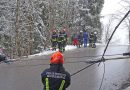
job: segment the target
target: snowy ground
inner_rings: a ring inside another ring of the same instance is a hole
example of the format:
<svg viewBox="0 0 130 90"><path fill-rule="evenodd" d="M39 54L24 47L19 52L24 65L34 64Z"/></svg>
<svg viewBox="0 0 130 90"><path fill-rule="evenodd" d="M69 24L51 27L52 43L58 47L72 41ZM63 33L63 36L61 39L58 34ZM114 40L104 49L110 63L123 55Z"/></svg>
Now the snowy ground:
<svg viewBox="0 0 130 90"><path fill-rule="evenodd" d="M32 58L36 56L48 55L54 53L56 51L48 50L47 51L43 51L40 53L28 56L28 58ZM77 49L77 46L69 45L68 44L65 48L66 51ZM116 46L119 45L117 46L123 45L125 44L119 44L113 43L109 46L113 45L111 46ZM105 44L96 43L97 47L98 45L107 46ZM58 51L58 50L59 49L55 50Z"/></svg>
<svg viewBox="0 0 130 90"><path fill-rule="evenodd" d="M48 51L44 51L40 53L28 56L31 57L38 56L51 54L55 52L56 51L49 50ZM77 49L77 47L72 45L67 45L65 48L66 51L70 50ZM59 49L55 50L58 51L58 50Z"/></svg>
<svg viewBox="0 0 130 90"><path fill-rule="evenodd" d="M0 85L1 89L0 90L42 90L43 86L41 82L41 78L40 75L41 73L44 69L49 67L49 61L50 55L47 55L55 52L50 50L48 51L44 51L38 54L32 55L28 57L30 58L22 58L19 60L14 61L9 64L1 63L0 68L0 73L1 71L0 78ZM123 59L125 60L118 60L110 61L106 61L105 66L106 64L106 70L105 68L106 74L105 72L105 77L102 88L101 90L129 90L129 88L127 89L119 89L117 88L124 87L122 88L127 87L127 86L129 82L128 81L127 83L130 72L129 70L130 68L129 58L128 60ZM79 63L78 61L84 61L88 60L89 57L91 59L96 58L91 56L103 55L102 54L105 45L99 44L97 44L97 47L93 49L94 48L80 48L80 49L75 46L69 45L66 47L66 51L64 54L65 62L64 66L69 73L72 74L83 68L87 65L89 64L82 62ZM98 87L99 89L99 84L100 84L103 72L103 64L99 65L101 66L95 65L79 73L72 77L72 81L71 86L66 90L86 90L87 87L87 90L97 90ZM106 55L111 55L121 54L124 52L128 52L130 47L126 45L109 45L109 47L106 53ZM105 56L107 57L105 58L110 58L111 56ZM113 56L111 57L118 57L118 55L117 56ZM71 63L73 62L78 62L76 63ZM81 86L82 84L82 88Z"/></svg>

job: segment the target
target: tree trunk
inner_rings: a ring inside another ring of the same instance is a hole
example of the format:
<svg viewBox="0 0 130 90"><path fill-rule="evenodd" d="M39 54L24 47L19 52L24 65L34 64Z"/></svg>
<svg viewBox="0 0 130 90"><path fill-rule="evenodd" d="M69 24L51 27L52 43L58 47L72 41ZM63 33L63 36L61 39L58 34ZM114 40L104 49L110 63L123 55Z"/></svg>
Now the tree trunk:
<svg viewBox="0 0 130 90"><path fill-rule="evenodd" d="M33 54L32 53L32 49L33 45L32 47L33 43L33 34L32 36L33 30L33 18L30 14L29 21L30 21L29 32L29 55Z"/></svg>
<svg viewBox="0 0 130 90"><path fill-rule="evenodd" d="M20 56L20 46L19 33L19 8L20 4L19 0L17 0L17 4L16 13L16 22L15 26L16 24L15 28L16 26L15 33L16 33L15 36L15 54L16 56Z"/></svg>

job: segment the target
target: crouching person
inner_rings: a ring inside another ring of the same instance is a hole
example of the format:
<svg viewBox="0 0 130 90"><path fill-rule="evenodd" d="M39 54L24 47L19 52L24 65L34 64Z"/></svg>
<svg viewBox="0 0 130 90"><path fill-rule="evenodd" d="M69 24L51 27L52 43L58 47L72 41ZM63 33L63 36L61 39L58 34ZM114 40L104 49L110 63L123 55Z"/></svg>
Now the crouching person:
<svg viewBox="0 0 130 90"><path fill-rule="evenodd" d="M66 89L70 84L70 79L71 81L70 76L70 74L66 71L65 70L63 66L64 62L63 56L61 52L57 51L59 52L55 52L51 57L50 64L50 68L45 70L46 71L43 71L42 75L41 73L42 80L43 86L44 84L44 89L42 90L66 90Z"/></svg>
<svg viewBox="0 0 130 90"><path fill-rule="evenodd" d="M0 62L3 61L7 60L6 56L2 54L0 54Z"/></svg>

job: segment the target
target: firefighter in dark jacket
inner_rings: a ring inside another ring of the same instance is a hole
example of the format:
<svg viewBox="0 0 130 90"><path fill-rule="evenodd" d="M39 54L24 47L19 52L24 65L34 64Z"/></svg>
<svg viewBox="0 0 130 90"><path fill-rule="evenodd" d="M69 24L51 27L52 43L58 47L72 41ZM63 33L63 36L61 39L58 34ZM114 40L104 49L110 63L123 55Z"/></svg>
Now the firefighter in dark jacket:
<svg viewBox="0 0 130 90"><path fill-rule="evenodd" d="M83 44L83 31L80 31L78 35L78 47L80 48Z"/></svg>
<svg viewBox="0 0 130 90"><path fill-rule="evenodd" d="M66 32L66 29L64 29L62 30L62 34L64 37L64 43L63 41L64 44L64 48L67 44L67 40L68 36Z"/></svg>
<svg viewBox="0 0 130 90"><path fill-rule="evenodd" d="M53 30L52 36L51 37L52 49L53 50L55 50L56 52L57 40L58 36L56 32L56 30Z"/></svg>
<svg viewBox="0 0 130 90"><path fill-rule="evenodd" d="M93 33L95 32L91 32L89 38L89 46L93 48L96 48L96 43L95 45L96 41L96 36L94 35L97 35Z"/></svg>
<svg viewBox="0 0 130 90"><path fill-rule="evenodd" d="M66 36L63 31L60 31L58 37L57 41L58 39L57 43L58 41L58 45L59 51L65 52L63 51L65 51L66 41Z"/></svg>
<svg viewBox="0 0 130 90"><path fill-rule="evenodd" d="M51 57L50 64L50 68L45 70L46 71L43 71L42 75L41 73L42 80L43 86L44 84L44 89L42 90L66 90L66 89L70 84L70 74L66 71L65 70L63 66L64 61L62 53L58 51L59 52L55 52Z"/></svg>

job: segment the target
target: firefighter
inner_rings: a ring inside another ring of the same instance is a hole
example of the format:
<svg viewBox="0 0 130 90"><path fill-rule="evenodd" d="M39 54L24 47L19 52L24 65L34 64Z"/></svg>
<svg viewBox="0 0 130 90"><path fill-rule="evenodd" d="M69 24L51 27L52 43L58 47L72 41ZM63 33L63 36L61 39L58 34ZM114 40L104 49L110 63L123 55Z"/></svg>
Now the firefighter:
<svg viewBox="0 0 130 90"><path fill-rule="evenodd" d="M59 33L58 38L58 45L59 51L65 52L63 51L65 51L66 41L66 37L67 37L64 31L62 29Z"/></svg>
<svg viewBox="0 0 130 90"><path fill-rule="evenodd" d="M64 48L67 44L67 40L68 36L66 32L66 29L63 29L62 32L63 37L64 35L64 40L63 42Z"/></svg>
<svg viewBox="0 0 130 90"><path fill-rule="evenodd" d="M51 38L52 47L53 48L51 49L56 51L57 41L58 36L56 32L56 30L53 30Z"/></svg>
<svg viewBox="0 0 130 90"><path fill-rule="evenodd" d="M96 32L94 32L94 48L96 48L97 36L98 33Z"/></svg>
<svg viewBox="0 0 130 90"><path fill-rule="evenodd" d="M43 71L41 75L42 79L42 82L44 86L44 89L42 90L66 90L66 89L70 84L70 79L71 81L70 74L66 71L65 70L63 66L64 62L63 56L61 52L58 51L54 53L51 57L50 64L50 68Z"/></svg>
<svg viewBox="0 0 130 90"><path fill-rule="evenodd" d="M92 43L93 37L92 31L89 35L89 47L92 47Z"/></svg>
<svg viewBox="0 0 130 90"><path fill-rule="evenodd" d="M93 32L91 32L89 38L89 46L93 48L97 47L96 46L95 44L96 40L95 42L96 38Z"/></svg>
<svg viewBox="0 0 130 90"><path fill-rule="evenodd" d="M78 35L78 47L80 48L82 46L83 42L83 31L80 31Z"/></svg>

